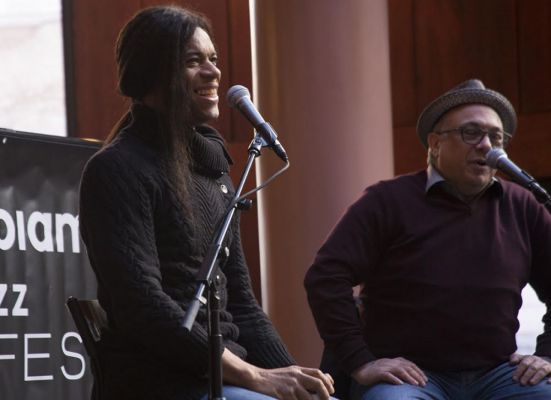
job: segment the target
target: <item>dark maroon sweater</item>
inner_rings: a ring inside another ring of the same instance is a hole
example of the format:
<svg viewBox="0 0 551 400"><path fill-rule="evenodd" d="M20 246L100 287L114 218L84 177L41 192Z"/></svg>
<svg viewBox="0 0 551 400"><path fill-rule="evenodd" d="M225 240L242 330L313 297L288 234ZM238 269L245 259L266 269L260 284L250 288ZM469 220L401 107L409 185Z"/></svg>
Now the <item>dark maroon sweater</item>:
<svg viewBox="0 0 551 400"><path fill-rule="evenodd" d="M321 336L343 370L349 373L360 366L377 358L404 357L427 369L454 371L490 367L506 360L516 350L515 335L519 326L517 315L522 302L521 291L529 282L550 310L551 300L551 215L533 198L532 194L515 184L499 179L472 205L465 204L442 189L443 181L425 193L426 172L422 171L379 183L368 188L359 200L350 207L338 223L319 252L305 279L309 302ZM549 311L544 319L546 332L538 337L536 355L551 356L551 316ZM352 286L364 284L362 297L365 308L361 325L352 296Z"/></svg>

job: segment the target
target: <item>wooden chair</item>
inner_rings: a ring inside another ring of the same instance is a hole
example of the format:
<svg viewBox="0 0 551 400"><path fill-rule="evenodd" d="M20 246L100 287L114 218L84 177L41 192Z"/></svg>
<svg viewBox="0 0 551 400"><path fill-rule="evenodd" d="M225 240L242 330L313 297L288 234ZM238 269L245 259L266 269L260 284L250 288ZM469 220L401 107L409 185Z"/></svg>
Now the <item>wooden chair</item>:
<svg viewBox="0 0 551 400"><path fill-rule="evenodd" d="M98 343L101 338L101 329L107 326L107 316L97 300L80 300L74 297L69 297L66 302L68 308L75 323L77 329L81 337L86 351L89 357L94 381L91 400L101 400L103 396L102 394L103 388L102 383L103 379L99 353L98 350Z"/></svg>

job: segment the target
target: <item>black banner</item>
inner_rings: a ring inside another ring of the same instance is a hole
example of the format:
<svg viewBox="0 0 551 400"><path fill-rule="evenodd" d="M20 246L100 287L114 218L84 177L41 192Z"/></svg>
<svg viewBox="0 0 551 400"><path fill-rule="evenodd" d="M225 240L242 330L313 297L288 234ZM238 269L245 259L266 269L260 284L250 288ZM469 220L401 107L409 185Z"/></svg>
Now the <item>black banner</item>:
<svg viewBox="0 0 551 400"><path fill-rule="evenodd" d="M73 322L65 306L66 298L71 295L83 298L96 298L96 282L78 233L78 188L82 170L89 157L100 148L98 144L81 140L10 131L0 129L0 400L32 400L55 399L80 400L89 399L92 380L87 356Z"/></svg>

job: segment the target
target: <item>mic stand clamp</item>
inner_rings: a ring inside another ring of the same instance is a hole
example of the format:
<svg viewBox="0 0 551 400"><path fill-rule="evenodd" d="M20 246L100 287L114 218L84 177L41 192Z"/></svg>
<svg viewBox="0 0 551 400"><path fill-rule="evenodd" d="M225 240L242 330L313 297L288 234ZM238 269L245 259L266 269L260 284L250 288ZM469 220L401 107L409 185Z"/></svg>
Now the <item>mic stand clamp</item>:
<svg viewBox="0 0 551 400"><path fill-rule="evenodd" d="M209 400L226 400L223 396L222 351L222 336L220 330L220 298L218 290L219 280L218 276L214 274L216 267L216 261L236 209L248 206L248 201L238 200L256 157L260 156L260 151L264 142L257 133L248 148L249 155L235 192L221 224L219 224L213 241L209 247L197 275L198 288L194 297L190 303L184 318L183 328L191 331L201 304L207 304L209 343ZM204 295L206 290L208 298Z"/></svg>

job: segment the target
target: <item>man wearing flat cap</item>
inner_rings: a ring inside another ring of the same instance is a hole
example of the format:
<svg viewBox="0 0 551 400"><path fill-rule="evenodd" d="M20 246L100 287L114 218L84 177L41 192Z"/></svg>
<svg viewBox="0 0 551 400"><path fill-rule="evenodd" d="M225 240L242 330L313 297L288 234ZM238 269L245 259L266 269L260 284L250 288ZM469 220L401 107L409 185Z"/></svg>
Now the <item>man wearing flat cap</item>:
<svg viewBox="0 0 551 400"><path fill-rule="evenodd" d="M440 96L427 106L418 120L417 132L428 153L428 169L371 185L356 202L350 206L319 251L305 279L309 302L325 346L340 370L352 377L351 399L371 400L420 399L444 400L551 399L551 312L551 214L525 189L514 183L495 177L495 171L486 164L486 154L493 148L505 148L514 135L517 123L516 113L508 100L498 92L488 89L478 80L469 80ZM515 335L519 327L518 313L522 303L521 290L529 283L547 307L542 334L538 336L535 355L516 354ZM358 314L352 288L361 284L362 314Z"/></svg>

